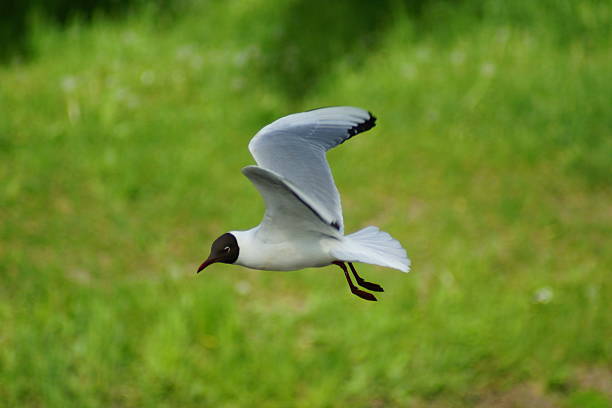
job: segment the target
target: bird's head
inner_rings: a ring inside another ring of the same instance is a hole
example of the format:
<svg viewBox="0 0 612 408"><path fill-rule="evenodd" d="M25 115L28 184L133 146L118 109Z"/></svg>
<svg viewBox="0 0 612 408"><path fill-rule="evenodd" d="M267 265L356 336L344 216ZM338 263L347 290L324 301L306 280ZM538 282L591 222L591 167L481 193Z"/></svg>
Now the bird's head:
<svg viewBox="0 0 612 408"><path fill-rule="evenodd" d="M230 264L234 263L237 259L239 255L239 246L236 237L230 233L225 233L215 240L212 244L210 254L206 260L201 264L197 271L198 273L209 265L218 262Z"/></svg>

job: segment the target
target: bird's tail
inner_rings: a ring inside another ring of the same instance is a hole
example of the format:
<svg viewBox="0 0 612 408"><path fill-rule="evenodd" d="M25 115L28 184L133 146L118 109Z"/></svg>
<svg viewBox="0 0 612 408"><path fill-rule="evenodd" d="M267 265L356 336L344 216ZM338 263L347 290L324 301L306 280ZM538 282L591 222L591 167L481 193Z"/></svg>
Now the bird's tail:
<svg viewBox="0 0 612 408"><path fill-rule="evenodd" d="M352 234L345 236L341 244L336 248L332 249L331 254L340 261L351 262L360 262L378 265L397 269L404 272L408 272L410 268L410 261L405 250L400 243L389 234L373 226L369 226Z"/></svg>

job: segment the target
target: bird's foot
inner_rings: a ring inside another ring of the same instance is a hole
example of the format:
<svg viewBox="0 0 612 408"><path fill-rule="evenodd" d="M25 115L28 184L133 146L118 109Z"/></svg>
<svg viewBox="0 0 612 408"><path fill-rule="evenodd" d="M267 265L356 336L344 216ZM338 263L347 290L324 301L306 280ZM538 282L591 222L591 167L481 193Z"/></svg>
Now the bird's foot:
<svg viewBox="0 0 612 408"><path fill-rule="evenodd" d="M370 282L363 280L358 280L357 283L362 287L375 292L384 292L384 289L379 285L375 283Z"/></svg>
<svg viewBox="0 0 612 408"><path fill-rule="evenodd" d="M351 292L357 296L365 300L372 301L377 301L377 299L373 294L354 287L355 288L351 288Z"/></svg>
<svg viewBox="0 0 612 408"><path fill-rule="evenodd" d="M353 274L358 285L369 290L377 292L384 292L384 289L379 285L378 284L366 281L358 274L354 266L351 262L347 262Z"/></svg>

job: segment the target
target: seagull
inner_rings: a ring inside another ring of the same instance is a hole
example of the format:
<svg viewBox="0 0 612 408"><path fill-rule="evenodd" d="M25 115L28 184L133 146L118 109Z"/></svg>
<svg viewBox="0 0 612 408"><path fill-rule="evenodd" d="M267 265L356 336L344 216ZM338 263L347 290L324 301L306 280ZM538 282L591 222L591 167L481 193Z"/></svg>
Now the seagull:
<svg viewBox="0 0 612 408"><path fill-rule="evenodd" d="M285 116L262 128L251 140L248 147L257 164L244 167L241 172L252 182L263 198L266 208L260 225L245 231L230 231L217 238L212 244L209 257L198 267L198 273L210 265L216 263L234 264L258 270L291 271L305 268L337 265L342 269L351 292L362 299L376 301L375 295L360 288L375 292L384 292L380 285L364 280L357 272L353 263L358 262L377 265L409 272L410 262L402 245L389 234L374 226L370 226L345 236L340 196L326 158L326 152L356 135L375 127L376 118L368 111L357 107L337 106L321 108ZM350 269L357 285L351 280L346 264Z"/></svg>

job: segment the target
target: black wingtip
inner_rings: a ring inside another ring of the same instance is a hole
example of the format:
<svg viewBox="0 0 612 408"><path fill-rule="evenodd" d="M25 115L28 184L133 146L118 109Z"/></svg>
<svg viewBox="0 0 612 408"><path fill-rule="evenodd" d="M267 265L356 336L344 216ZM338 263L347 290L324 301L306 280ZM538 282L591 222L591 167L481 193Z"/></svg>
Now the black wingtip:
<svg viewBox="0 0 612 408"><path fill-rule="evenodd" d="M363 122L356 125L348 129L348 133L349 137L351 137L355 135L366 131L371 129L376 126L376 122L377 118L370 112L368 110L369 118Z"/></svg>

